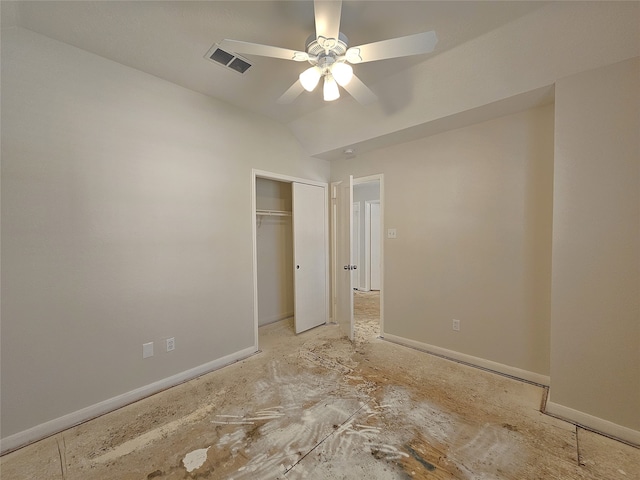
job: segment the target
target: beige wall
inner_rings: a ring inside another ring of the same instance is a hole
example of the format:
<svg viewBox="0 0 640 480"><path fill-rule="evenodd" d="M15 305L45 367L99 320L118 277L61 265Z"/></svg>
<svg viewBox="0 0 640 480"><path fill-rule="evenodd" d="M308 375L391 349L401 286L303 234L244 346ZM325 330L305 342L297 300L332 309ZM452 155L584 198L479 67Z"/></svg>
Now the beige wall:
<svg viewBox="0 0 640 480"><path fill-rule="evenodd" d="M384 239L384 329L386 333L544 376L549 375L549 339L553 150L553 104L369 153L353 160L333 161L332 178L350 173L356 176L384 173L385 210L384 227L397 229L397 239ZM461 332L452 331L453 318L461 320Z"/></svg>
<svg viewBox="0 0 640 480"><path fill-rule="evenodd" d="M555 104L364 154L353 160L334 160L331 176L385 174L385 228L397 228L398 239L385 239L385 333L454 354L550 376L551 384L549 412L629 441L640 442L640 179L640 60L636 58L561 79L556 83ZM452 317L462 320L461 333L451 332Z"/></svg>
<svg viewBox="0 0 640 480"><path fill-rule="evenodd" d="M640 59L635 59L561 79L556 85L554 221L553 226L553 271L551 369L551 408L565 416L574 417L580 412L636 430L635 442L640 440Z"/></svg>
<svg viewBox="0 0 640 480"><path fill-rule="evenodd" d="M292 134L278 124L132 69L22 29L10 28L2 30L2 341L1 350L2 438L12 435L211 362L254 347L251 190L252 168L320 181L328 181L329 163L305 156ZM142 360L142 343L155 341L156 356ZM167 337L176 337L176 351L162 352Z"/></svg>

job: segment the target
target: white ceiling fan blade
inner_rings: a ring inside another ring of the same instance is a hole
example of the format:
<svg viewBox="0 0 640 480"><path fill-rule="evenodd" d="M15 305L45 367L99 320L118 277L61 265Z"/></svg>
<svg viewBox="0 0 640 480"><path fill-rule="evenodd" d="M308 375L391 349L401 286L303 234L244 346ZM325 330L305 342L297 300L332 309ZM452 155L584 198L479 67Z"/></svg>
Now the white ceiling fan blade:
<svg viewBox="0 0 640 480"><path fill-rule="evenodd" d="M377 101L377 97L357 76L353 75L351 79L343 88L361 104L363 105L367 105Z"/></svg>
<svg viewBox="0 0 640 480"><path fill-rule="evenodd" d="M220 44L220 48L236 53L240 53L250 55L256 55L299 61L306 61L310 58L307 53L284 48L259 44L252 43L241 41L225 39Z"/></svg>
<svg viewBox="0 0 640 480"><path fill-rule="evenodd" d="M288 104L293 102L304 90L302 85L298 79L277 101L278 104Z"/></svg>
<svg viewBox="0 0 640 480"><path fill-rule="evenodd" d="M340 0L314 0L315 25L316 29L316 38L324 37L324 39L333 39L337 40L339 37L339 33L341 17L342 1ZM330 49L330 46L325 47Z"/></svg>
<svg viewBox="0 0 640 480"><path fill-rule="evenodd" d="M433 51L438 40L434 31L421 33L372 43L349 48L345 54L346 59L351 63L361 63L374 61L391 58L407 56L428 53Z"/></svg>

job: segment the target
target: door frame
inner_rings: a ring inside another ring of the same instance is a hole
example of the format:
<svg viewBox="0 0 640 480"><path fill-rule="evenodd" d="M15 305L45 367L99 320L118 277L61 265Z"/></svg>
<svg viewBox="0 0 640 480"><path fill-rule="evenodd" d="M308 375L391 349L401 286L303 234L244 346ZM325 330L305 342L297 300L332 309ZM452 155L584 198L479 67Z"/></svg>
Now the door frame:
<svg viewBox="0 0 640 480"><path fill-rule="evenodd" d="M379 181L380 191L379 201L380 203L380 301L380 336L384 338L384 230L384 174L375 174L361 177L353 178L353 185L372 182ZM339 269L338 261L336 253L337 211L334 199L335 195L332 192L331 223L331 280L331 306L330 311L333 322L336 322L336 300L337 296L336 287L336 276ZM331 189L337 188L338 182L331 182Z"/></svg>
<svg viewBox="0 0 640 480"><path fill-rule="evenodd" d="M324 196L324 213L325 217L324 232L324 243L326 263L325 270L325 292L329 292L330 281L329 232L329 187L328 183L255 169L251 170L251 214L252 236L252 263L253 285L254 345L255 350L259 351L258 298L257 250L256 179L261 178L273 180L291 184L295 182L305 184L316 186L323 188ZM331 309L329 307L330 295L327 294L325 301L327 304L327 318ZM325 319L328 323L329 318Z"/></svg>

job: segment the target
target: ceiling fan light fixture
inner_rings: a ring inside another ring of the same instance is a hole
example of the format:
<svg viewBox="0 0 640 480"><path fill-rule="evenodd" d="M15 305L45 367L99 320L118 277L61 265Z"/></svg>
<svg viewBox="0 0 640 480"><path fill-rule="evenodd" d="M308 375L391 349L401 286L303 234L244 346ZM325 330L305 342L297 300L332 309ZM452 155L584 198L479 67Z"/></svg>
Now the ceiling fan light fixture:
<svg viewBox="0 0 640 480"><path fill-rule="evenodd" d="M340 86L346 86L351 80L353 76L353 68L349 65L343 62L339 62L332 65L331 70L332 75Z"/></svg>
<svg viewBox="0 0 640 480"><path fill-rule="evenodd" d="M322 75L321 69L315 66L306 70L300 74L299 79L304 89L310 92L314 90L318 83Z"/></svg>
<svg viewBox="0 0 640 480"><path fill-rule="evenodd" d="M325 76L323 90L323 97L325 101L332 101L338 99L340 96L338 85L335 80L331 74L327 73Z"/></svg>
<svg viewBox="0 0 640 480"><path fill-rule="evenodd" d="M376 96L353 72L352 65L367 62L373 62L392 58L426 54L433 51L438 40L434 31L420 33L378 41L349 48L348 38L339 30L342 16L343 0L313 0L315 28L315 32L310 34L305 43L304 51L298 51L286 48L227 39L222 40L221 45L232 52L270 57L301 62L307 61L310 65L278 100L280 104L290 103L305 90L311 92L316 88L320 80L324 75L323 97L325 101L333 101L340 97L339 84L360 104L366 105L377 100Z"/></svg>

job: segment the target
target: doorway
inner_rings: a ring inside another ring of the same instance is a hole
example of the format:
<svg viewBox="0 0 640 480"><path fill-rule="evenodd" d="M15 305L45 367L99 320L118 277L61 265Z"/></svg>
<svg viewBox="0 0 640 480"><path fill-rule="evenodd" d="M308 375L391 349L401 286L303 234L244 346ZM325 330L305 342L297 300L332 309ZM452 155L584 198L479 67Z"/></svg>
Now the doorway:
<svg viewBox="0 0 640 480"><path fill-rule="evenodd" d="M381 333L380 322L381 258L381 244L380 189L381 183L379 178L364 177L353 179L353 207L354 211L364 212L363 221L354 221L352 236L354 243L359 242L354 249L354 259L359 267L360 273L354 286L354 336L357 342L368 341L372 338L379 337Z"/></svg>

